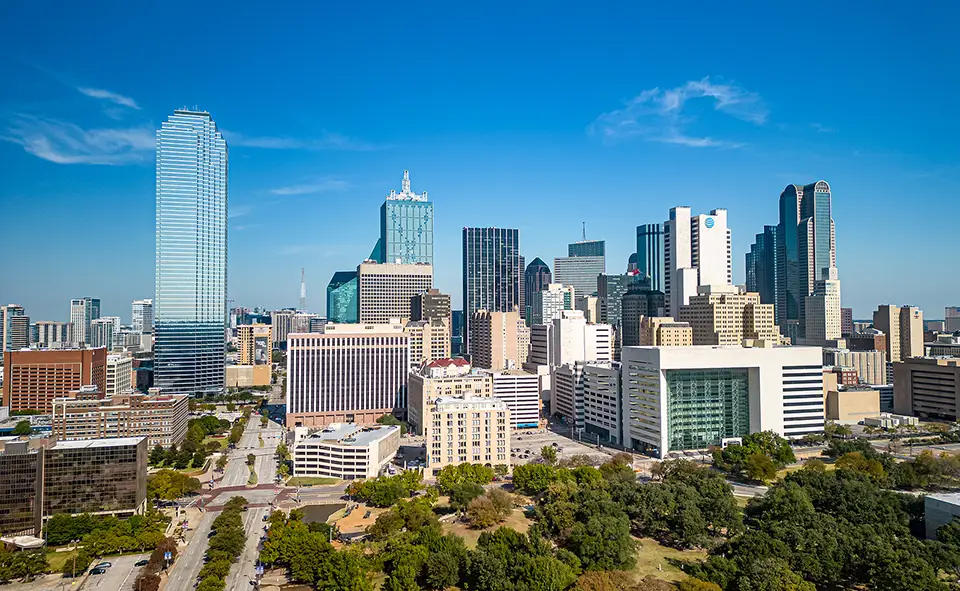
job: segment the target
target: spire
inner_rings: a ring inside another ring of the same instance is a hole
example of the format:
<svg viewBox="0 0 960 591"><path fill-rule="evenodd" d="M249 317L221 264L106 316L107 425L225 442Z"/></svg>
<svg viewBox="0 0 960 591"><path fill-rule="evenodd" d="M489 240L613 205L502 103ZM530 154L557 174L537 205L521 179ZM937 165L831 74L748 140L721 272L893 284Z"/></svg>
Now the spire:
<svg viewBox="0 0 960 591"><path fill-rule="evenodd" d="M304 270L305 269L301 268L301 283L300 287L299 310L306 311L306 296L305 275Z"/></svg>
<svg viewBox="0 0 960 591"><path fill-rule="evenodd" d="M582 222L582 241L586 241L585 224L585 222Z"/></svg>
<svg viewBox="0 0 960 591"><path fill-rule="evenodd" d="M406 194L410 193L410 188L409 171L404 169L401 191L401 193Z"/></svg>

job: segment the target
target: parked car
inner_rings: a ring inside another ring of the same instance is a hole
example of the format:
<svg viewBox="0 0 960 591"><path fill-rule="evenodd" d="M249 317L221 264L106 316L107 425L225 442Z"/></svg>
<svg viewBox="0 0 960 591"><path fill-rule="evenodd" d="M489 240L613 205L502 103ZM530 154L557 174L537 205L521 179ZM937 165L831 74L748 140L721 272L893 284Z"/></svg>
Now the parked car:
<svg viewBox="0 0 960 591"><path fill-rule="evenodd" d="M135 563L136 568L137 567L141 567L146 566L149 562L149 560L141 560Z"/></svg>
<svg viewBox="0 0 960 591"><path fill-rule="evenodd" d="M90 570L90 574L93 575L101 575L106 573L106 569L104 568L94 568Z"/></svg>
<svg viewBox="0 0 960 591"><path fill-rule="evenodd" d="M99 563L94 567L97 568L109 568L113 565L112 564L111 562L105 562L107 561Z"/></svg>

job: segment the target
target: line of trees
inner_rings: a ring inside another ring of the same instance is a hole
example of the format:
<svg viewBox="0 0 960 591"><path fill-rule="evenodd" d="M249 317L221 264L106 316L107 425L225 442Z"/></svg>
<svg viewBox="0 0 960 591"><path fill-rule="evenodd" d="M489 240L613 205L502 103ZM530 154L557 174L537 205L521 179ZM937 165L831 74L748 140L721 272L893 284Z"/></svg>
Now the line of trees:
<svg viewBox="0 0 960 591"><path fill-rule="evenodd" d="M46 572L49 567L45 552L41 550L15 551L7 550L5 546L0 546L0 582L5 583L18 579L25 581L30 580Z"/></svg>
<svg viewBox="0 0 960 591"><path fill-rule="evenodd" d="M731 444L724 448L713 450L713 464L719 469L735 475L758 481L769 481L776 477L778 470L797 461L789 441L770 430L743 436L741 444Z"/></svg>
<svg viewBox="0 0 960 591"><path fill-rule="evenodd" d="M178 549L176 541L172 538L167 537L160 541L152 552L147 564L143 568L138 575L134 582L134 588L138 591L158 591L160 586L161 581L160 572L167 568L168 564L164 556L168 551L171 556L171 564L178 554Z"/></svg>
<svg viewBox="0 0 960 591"><path fill-rule="evenodd" d="M194 477L187 476L174 470L163 469L147 477L147 498L157 500L175 500L200 492L202 486L200 480Z"/></svg>
<svg viewBox="0 0 960 591"><path fill-rule="evenodd" d="M190 467L199 468L203 466L211 453L221 448L220 442L214 441L203 444L204 439L211 436L224 434L232 428L229 421L218 419L210 414L202 417L189 419L186 437L179 447L175 444L166 449L159 445L151 449L148 460L151 466L164 466L180 470Z"/></svg>
<svg viewBox="0 0 960 591"><path fill-rule="evenodd" d="M415 470L407 470L393 476L382 476L372 479L354 481L346 489L347 494L376 507L390 507L396 504L399 500L412 496L415 492L423 489L422 474Z"/></svg>
<svg viewBox="0 0 960 591"><path fill-rule="evenodd" d="M246 509L247 501L244 497L238 496L230 498L221 512L213 522L212 528L215 533L209 540L205 557L206 561L199 574L200 582L196 587L197 591L223 591L226 585L225 581L232 566L242 554L246 541L246 534L243 527L242 512Z"/></svg>

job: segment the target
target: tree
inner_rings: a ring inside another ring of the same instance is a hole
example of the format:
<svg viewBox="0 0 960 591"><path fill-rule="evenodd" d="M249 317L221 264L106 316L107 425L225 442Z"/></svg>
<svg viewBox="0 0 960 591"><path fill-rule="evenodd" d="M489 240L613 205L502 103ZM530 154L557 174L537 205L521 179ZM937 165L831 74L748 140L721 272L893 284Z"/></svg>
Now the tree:
<svg viewBox="0 0 960 591"><path fill-rule="evenodd" d="M449 504L452 509L456 511L465 511L470 502L484 494L484 489L481 485L474 483L463 483L455 485L449 494Z"/></svg>
<svg viewBox="0 0 960 591"><path fill-rule="evenodd" d="M252 453L246 455L246 465L251 467L254 466L256 459L256 455Z"/></svg>
<svg viewBox="0 0 960 591"><path fill-rule="evenodd" d="M540 454L545 463L552 466L556 463L557 459L557 450L552 446L545 446L541 448Z"/></svg>
<svg viewBox="0 0 960 591"><path fill-rule="evenodd" d="M150 465L159 465L163 463L166 457L166 453L164 449L161 445L157 444L151 451L148 460Z"/></svg>
<svg viewBox="0 0 960 591"><path fill-rule="evenodd" d="M231 413L236 411L236 406L233 402L228 402L226 405L226 411Z"/></svg>
<svg viewBox="0 0 960 591"><path fill-rule="evenodd" d="M545 491L551 482L555 482L558 478L558 473L556 468L542 464L523 464L515 467L513 482L517 490L524 494L531 495L539 494Z"/></svg>
<svg viewBox="0 0 960 591"><path fill-rule="evenodd" d="M501 478L505 477L509 471L509 467L505 464L498 464L494 466L495 476Z"/></svg>
<svg viewBox="0 0 960 591"><path fill-rule="evenodd" d="M494 477L494 469L480 464L462 463L457 465L450 465L444 466L436 476L437 487L442 494L450 494L454 487L461 484L470 483L484 485L492 481Z"/></svg>
<svg viewBox="0 0 960 591"><path fill-rule="evenodd" d="M863 454L859 452L851 452L845 454L838 458L835 465L837 470L861 474L869 478L874 482L878 484L884 484L887 480L887 474L881 462L875 459L871 459L865 458Z"/></svg>
<svg viewBox="0 0 960 591"><path fill-rule="evenodd" d="M377 419L376 421L378 424L391 426L399 426L401 431L401 435L405 435L409 429L408 423L401 421L391 414L385 414Z"/></svg>
<svg viewBox="0 0 960 591"><path fill-rule="evenodd" d="M720 586L715 583L703 581L696 578L688 578L677 583L677 591L722 591Z"/></svg>
<svg viewBox="0 0 960 591"><path fill-rule="evenodd" d="M276 451L276 456L279 461L285 462L290 460L290 454L286 444L282 442L277 445Z"/></svg>
<svg viewBox="0 0 960 591"><path fill-rule="evenodd" d="M29 420L22 420L17 422L13 430L12 434L15 436L25 436L30 435L33 431L31 424Z"/></svg>
<svg viewBox="0 0 960 591"><path fill-rule="evenodd" d="M476 529L485 529L503 521L505 517L501 511L497 508L489 497L485 496L481 496L471 501L467 508L467 519L471 526Z"/></svg>
<svg viewBox="0 0 960 591"><path fill-rule="evenodd" d="M262 415L260 419L260 424L262 428L266 428L269 423L269 420L267 416L263 415Z"/></svg>
<svg viewBox="0 0 960 591"><path fill-rule="evenodd" d="M200 481L196 478L189 477L173 470L164 469L148 477L147 484L147 493L149 498L169 500L175 500L187 495L199 492L202 487Z"/></svg>
<svg viewBox="0 0 960 591"><path fill-rule="evenodd" d="M203 467L206 461L206 453L201 450L197 450L193 455L191 461L193 468L199 468Z"/></svg>
<svg viewBox="0 0 960 591"><path fill-rule="evenodd" d="M747 458L744 472L749 479L760 481L769 481L776 477L777 470L773 461L767 456L761 453L754 453Z"/></svg>
<svg viewBox="0 0 960 591"><path fill-rule="evenodd" d="M216 462L216 469L223 473L228 463L228 458L225 454L221 454L218 458Z"/></svg>

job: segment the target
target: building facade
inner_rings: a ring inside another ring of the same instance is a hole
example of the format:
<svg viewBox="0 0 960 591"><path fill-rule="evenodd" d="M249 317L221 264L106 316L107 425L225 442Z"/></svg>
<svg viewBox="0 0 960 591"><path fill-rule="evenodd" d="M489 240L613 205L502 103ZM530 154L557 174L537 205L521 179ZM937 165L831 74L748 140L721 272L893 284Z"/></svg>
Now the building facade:
<svg viewBox="0 0 960 591"><path fill-rule="evenodd" d="M297 441L292 448L293 472L294 477L332 478L346 480L376 478L387 467L398 451L400 442L400 427L383 425L373 426L334 423Z"/></svg>
<svg viewBox="0 0 960 591"><path fill-rule="evenodd" d="M156 152L156 265L155 326L155 384L170 393L217 393L223 391L225 375L225 340L227 313L227 241L228 155L227 144L209 113L177 109L164 123L157 133Z"/></svg>
<svg viewBox="0 0 960 591"><path fill-rule="evenodd" d="M954 421L960 419L960 358L907 358L902 363L893 363L894 413L923 417L944 418Z"/></svg>
<svg viewBox="0 0 960 591"><path fill-rule="evenodd" d="M434 476L445 466L467 462L484 464L489 466L504 465L509 468L510 462L511 421L509 409L503 401L490 398L452 397L439 397L429 406L425 417L426 467Z"/></svg>
<svg viewBox="0 0 960 591"><path fill-rule="evenodd" d="M126 393L132 389L133 363L133 357L122 355L108 354L106 361L106 371L104 388L102 391L105 396L113 396Z"/></svg>
<svg viewBox="0 0 960 591"><path fill-rule="evenodd" d="M9 407L11 412L17 411L34 410L44 413L51 412L53 398L63 397L85 385L95 385L101 393L105 391L107 351L101 348L95 349L13 351L4 353L3 405Z"/></svg>
<svg viewBox="0 0 960 591"><path fill-rule="evenodd" d="M21 349L29 346L29 317L25 316L25 311L22 306L15 304L0 306L0 354L4 351L9 351ZM23 333L23 319L26 319L27 329L26 334Z"/></svg>
<svg viewBox="0 0 960 591"><path fill-rule="evenodd" d="M575 291L572 286L567 286L557 283L552 283L544 288L534 292L532 297L528 325L552 323L555 318L559 318L562 311L574 309Z"/></svg>
<svg viewBox="0 0 960 591"><path fill-rule="evenodd" d="M729 285L708 285L699 287L699 294L691 297L688 304L681 307L679 311L679 320L690 324L693 330L693 345L739 345L746 339L763 339L776 343L780 343L780 334L774 320L774 306L770 304L761 304L758 293L741 293L737 287Z"/></svg>
<svg viewBox="0 0 960 591"><path fill-rule="evenodd" d="M475 311L471 324L474 328L471 334L470 351L472 364L477 368L499 370L519 368L527 360L530 338L530 330L516 308L508 312L495 312L484 310Z"/></svg>
<svg viewBox="0 0 960 591"><path fill-rule="evenodd" d="M333 276L327 286L326 311L328 322L349 324L358 322L359 305L358 286L358 276L356 271L337 271Z"/></svg>
<svg viewBox="0 0 960 591"><path fill-rule="evenodd" d="M605 257L605 241L601 240L582 240L568 245L568 257L597 256Z"/></svg>
<svg viewBox="0 0 960 591"><path fill-rule="evenodd" d="M256 386L270 385L272 378L272 351L273 347L272 326L264 324L247 325L243 324L237 326L238 357L239 365L244 366L250 366L251 377L249 385ZM311 332L308 324L307 329L299 332ZM229 382L227 387L237 387Z"/></svg>
<svg viewBox="0 0 960 591"><path fill-rule="evenodd" d="M410 191L409 171L404 170L401 189L399 193L394 190L387 196L380 210L380 244L383 251L379 261L394 264L433 264L434 203L427 201L427 191L420 194Z"/></svg>
<svg viewBox="0 0 960 591"><path fill-rule="evenodd" d="M756 239L750 250L745 256L745 281L747 291L758 293L762 304L776 304L777 290L776 257L776 236L777 226L764 226L764 233L756 235Z"/></svg>
<svg viewBox="0 0 960 591"><path fill-rule="evenodd" d="M380 325L372 324L337 325L328 323L325 334L292 334L288 340L287 355L286 419L288 429L299 426L318 427L337 422L372 424L384 414L402 414L406 406L406 382L410 367L409 339L401 323Z"/></svg>
<svg viewBox="0 0 960 591"><path fill-rule="evenodd" d="M90 345L95 348L103 347L112 350L114 344L115 336L120 330L120 317L102 317L90 322Z"/></svg>
<svg viewBox="0 0 960 591"><path fill-rule="evenodd" d="M521 263L519 233L518 229L490 228L464 228L462 233L463 243L462 273L463 281L463 312L466 323L464 330L464 343L467 349L466 353L470 354L472 322L475 312L482 309L492 312L508 312L516 309L525 309L523 290L523 267Z"/></svg>
<svg viewBox="0 0 960 591"><path fill-rule="evenodd" d="M825 348L823 352L823 362L825 366L849 367L856 371L858 383L873 385L882 385L887 384L887 363L886 354L884 350L861 351L855 351L847 349Z"/></svg>
<svg viewBox="0 0 960 591"><path fill-rule="evenodd" d="M0 535L34 535L40 533L42 526L42 492L44 448L31 445L31 441L11 439L0 443L0 481L3 485L0 489Z"/></svg>
<svg viewBox="0 0 960 591"><path fill-rule="evenodd" d="M689 347L624 347L622 354L623 375L631 377L622 381L621 398L625 407L624 443L633 449L651 452L662 458L673 452L701 449L735 440L753 432L771 430L785 437L796 437L824 431L824 398L821 350L816 347L777 347L749 348L729 346L693 346Z"/></svg>
<svg viewBox="0 0 960 591"><path fill-rule="evenodd" d="M841 308L841 336L845 338L850 336L854 331L853 312L852 308Z"/></svg>
<svg viewBox="0 0 960 591"><path fill-rule="evenodd" d="M439 359L448 359L451 355L451 337L449 325L445 319L436 318L431 320L409 321L404 326L404 332L408 335L410 346L410 365L415 368L426 362Z"/></svg>
<svg viewBox="0 0 960 591"><path fill-rule="evenodd" d="M427 364L410 374L408 378L408 396L407 421L412 431L419 435L424 435L424 419L428 408L439 397L491 397L493 392L492 374L485 372L473 372L470 363L460 357L456 359L438 359Z"/></svg>
<svg viewBox="0 0 960 591"><path fill-rule="evenodd" d="M75 392L72 396L53 400L52 422L52 436L61 441L131 437L146 437L151 448L157 445L165 447L180 443L186 436L189 413L189 400L187 395L145 395L129 390L124 393L104 397L98 392L92 389Z"/></svg>
<svg viewBox="0 0 960 591"><path fill-rule="evenodd" d="M36 337L35 342L39 348L64 348L69 347L71 338L69 329L70 324L65 322L45 321L40 321L35 324Z"/></svg>
<svg viewBox="0 0 960 591"><path fill-rule="evenodd" d="M554 283L573 287L577 297L583 297L595 294L597 290L599 276L605 274L605 256L573 256L571 257L558 257L554 259L553 278Z"/></svg>
<svg viewBox="0 0 960 591"><path fill-rule="evenodd" d="M134 330L141 333L153 333L153 328L154 317L153 308L153 299L141 299L132 302L132 320L131 325Z"/></svg>
<svg viewBox="0 0 960 591"><path fill-rule="evenodd" d="M666 299L664 293L649 289L649 282L642 280L630 285L627 291L621 298L621 314L620 341L621 346L640 346L641 323L643 318L648 316L661 317L666 316Z"/></svg>
<svg viewBox="0 0 960 591"><path fill-rule="evenodd" d="M517 369L491 372L493 389L493 397L504 402L510 412L510 424L513 429L521 429L536 428L540 426L541 406L540 378L537 374Z"/></svg>
<svg viewBox="0 0 960 591"><path fill-rule="evenodd" d="M914 357L922 357L924 353L923 336L923 318L922 311L915 307L909 306L898 307L893 305L882 305L873 313L874 327L886 334L886 348L888 362L895 363Z"/></svg>
<svg viewBox="0 0 960 591"><path fill-rule="evenodd" d="M359 307L359 322L363 324L379 324L388 323L393 319L411 319L411 302L413 297L432 288L433 276L433 267L428 263L408 264L401 264L365 262L358 265Z"/></svg>
<svg viewBox="0 0 960 591"><path fill-rule="evenodd" d="M945 331L950 332L956 332L960 331L960 306L950 306L945 307L944 326Z"/></svg>
<svg viewBox="0 0 960 591"><path fill-rule="evenodd" d="M670 210L670 218L664 224L665 277L664 283L665 311L663 315L676 317L680 307L688 303L690 297L696 295L699 285L728 285L732 283L732 255L731 234L727 224L727 210L716 209L707 214L692 216L689 207L675 207Z"/></svg>
<svg viewBox="0 0 960 591"><path fill-rule="evenodd" d="M87 345L91 344L90 323L100 317L100 300L97 298L85 297L81 298L72 299L70 305L70 316L71 332L73 339L72 346L78 346Z"/></svg>
<svg viewBox="0 0 960 591"><path fill-rule="evenodd" d="M533 301L536 293L547 288L548 285L552 283L552 275L549 266L538 257L526 266L524 273L524 288L525 316L528 326L532 322L531 318Z"/></svg>
<svg viewBox="0 0 960 591"><path fill-rule="evenodd" d="M127 516L144 512L146 508L147 459L148 453L146 437L128 437L124 438L71 441L60 441L45 450L44 468L43 511L45 516L63 513L74 515L82 513Z"/></svg>
<svg viewBox="0 0 960 591"><path fill-rule="evenodd" d="M623 409L620 396L621 384L621 373L620 364L616 362L593 362L586 365L583 371L584 430L597 436L598 441L618 444L622 441Z"/></svg>
<svg viewBox="0 0 960 591"><path fill-rule="evenodd" d="M649 316L643 318L640 325L640 340L639 345L644 346L690 346L694 344L693 329L689 322L679 322L670 317L661 317Z"/></svg>
<svg viewBox="0 0 960 591"><path fill-rule="evenodd" d="M637 269L642 277L649 279L651 289L658 291L663 291L665 287L665 252L664 229L662 224L645 224L637 227Z"/></svg>
<svg viewBox="0 0 960 591"><path fill-rule="evenodd" d="M444 294L436 289L430 289L424 292L414 295L411 300L411 319L416 321L437 319L446 320L448 325L452 324L451 298L448 294Z"/></svg>

